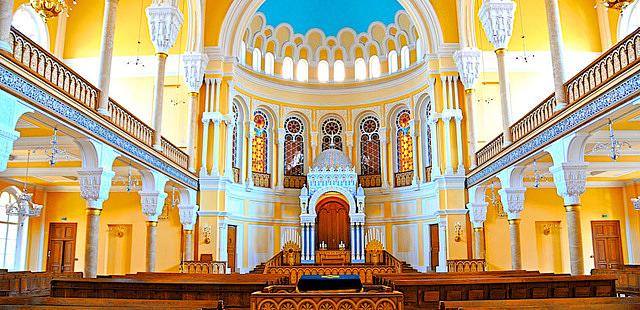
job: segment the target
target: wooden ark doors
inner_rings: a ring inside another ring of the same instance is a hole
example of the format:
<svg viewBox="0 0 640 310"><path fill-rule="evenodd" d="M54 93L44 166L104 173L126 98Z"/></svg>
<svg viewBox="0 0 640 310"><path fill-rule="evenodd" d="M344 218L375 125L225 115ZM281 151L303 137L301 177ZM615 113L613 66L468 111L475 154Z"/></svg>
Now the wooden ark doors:
<svg viewBox="0 0 640 310"><path fill-rule="evenodd" d="M236 271L236 254L237 230L237 226L232 225L228 225L227 239L227 251L228 267L232 273Z"/></svg>
<svg viewBox="0 0 640 310"><path fill-rule="evenodd" d="M77 223L50 223L48 243L47 262L47 272L74 272L75 256L75 249L76 239Z"/></svg>
<svg viewBox="0 0 640 310"><path fill-rule="evenodd" d="M348 250L350 247L350 228L349 207L347 202L338 197L329 197L324 199L323 199L317 204L316 211L317 215L316 222L316 248L318 248L320 243L323 241L327 244L327 249L331 250L335 250L339 249L340 240L343 242Z"/></svg>
<svg viewBox="0 0 640 310"><path fill-rule="evenodd" d="M437 267L439 264L439 228L438 224L429 224L430 247L430 269L435 272Z"/></svg>
<svg viewBox="0 0 640 310"><path fill-rule="evenodd" d="M610 220L608 221L593 221L591 222L594 259L596 269L622 269L624 265L620 229L620 222L617 220Z"/></svg>

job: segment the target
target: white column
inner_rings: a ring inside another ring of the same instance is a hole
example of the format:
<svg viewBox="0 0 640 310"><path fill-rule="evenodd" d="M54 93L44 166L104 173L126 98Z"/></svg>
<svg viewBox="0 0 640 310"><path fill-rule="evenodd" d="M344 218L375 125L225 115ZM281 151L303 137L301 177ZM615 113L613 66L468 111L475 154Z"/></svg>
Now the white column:
<svg viewBox="0 0 640 310"><path fill-rule="evenodd" d="M431 154L432 176L432 181L434 176L441 176L441 171L439 161L439 144L437 138L437 123L438 119L435 115L431 115L428 121L428 126L430 126L431 142Z"/></svg>
<svg viewBox="0 0 640 310"><path fill-rule="evenodd" d="M438 218L439 238L439 255L438 259L439 259L438 265L436 269L437 272L447 272L447 258L448 254L447 245L447 228L448 222L446 216Z"/></svg>
<svg viewBox="0 0 640 310"><path fill-rule="evenodd" d="M157 226L158 218L162 213L165 199L167 195L164 190L165 185L170 180L164 174L154 171L141 170L142 180L142 189L139 193L141 201L142 212L145 216L147 221L146 266L145 271L150 272L155 272L156 255L157 251L156 247L157 239Z"/></svg>
<svg viewBox="0 0 640 310"><path fill-rule="evenodd" d="M384 127L379 130L380 137L381 165L381 178L382 188L385 189L389 188L389 181L387 175L389 167L387 157L387 142L386 127Z"/></svg>
<svg viewBox="0 0 640 310"><path fill-rule="evenodd" d="M212 165L211 176L220 176L219 167L219 160L220 138L220 124L223 120L219 117L216 117L213 121L213 131L212 135L213 141L213 156Z"/></svg>
<svg viewBox="0 0 640 310"><path fill-rule="evenodd" d="M473 203L469 202L467 206L474 233L473 242L474 247L473 256L474 259L485 259L484 240L484 235L483 224L486 219L487 209L488 203L485 202L481 203Z"/></svg>
<svg viewBox="0 0 640 310"><path fill-rule="evenodd" d="M202 158L201 159L200 177L208 176L209 174L208 169L207 171L208 157L208 135L209 129L210 119L203 117L202 121L203 125L203 129L201 153Z"/></svg>
<svg viewBox="0 0 640 310"><path fill-rule="evenodd" d="M185 238L185 246L184 261L194 261L193 230L197 220L197 212L199 208L196 202L197 191L189 189L180 189L180 204L178 205L179 211L180 221L182 225Z"/></svg>
<svg viewBox="0 0 640 310"><path fill-rule="evenodd" d="M445 144L445 148L444 152L445 156L445 175L452 175L453 173L452 161L451 146L451 141L450 126L452 115L450 107L451 105L451 94L449 90L448 92L449 77L445 76L441 76L443 97L445 101L444 107L446 107L442 112L441 116L443 123Z"/></svg>
<svg viewBox="0 0 640 310"><path fill-rule="evenodd" d="M608 9L600 2L598 2L595 9L596 9L597 14L599 31L602 51L606 51L608 49L612 46L612 37L609 18L608 13Z"/></svg>
<svg viewBox="0 0 640 310"><path fill-rule="evenodd" d="M564 88L564 83L566 79L566 70L564 64L564 47L562 35L562 30L560 22L560 15L557 0L545 0L548 29L549 35L550 51L552 63L555 92L555 97L557 102L556 109L557 110L563 109L567 103Z"/></svg>
<svg viewBox="0 0 640 310"><path fill-rule="evenodd" d="M220 112L220 98L222 79L220 78L216 78L215 81L215 100L214 104L215 104L213 112Z"/></svg>
<svg viewBox="0 0 640 310"><path fill-rule="evenodd" d="M249 130L246 135L247 135L248 145L247 144L248 149L247 164L247 179L246 186L249 187L253 187L254 185L253 180L252 157L253 148L252 146L252 142L255 135L255 127L254 129L255 123L251 122L250 121Z"/></svg>
<svg viewBox="0 0 640 310"><path fill-rule="evenodd" d="M7 167L13 149L14 143L20 136L19 132L15 130L17 123L23 114L34 111L33 108L27 106L17 99L8 93L0 90L0 101L2 104L2 121L0 121L0 172L5 171Z"/></svg>
<svg viewBox="0 0 640 310"><path fill-rule="evenodd" d="M475 104L475 98L474 93L480 73L481 53L477 48L465 48L454 53L454 58L460 77L465 89L465 100L467 127L467 143L470 167L472 169L476 167L476 159L475 155L477 147L477 142L475 136L475 116L473 112Z"/></svg>
<svg viewBox="0 0 640 310"><path fill-rule="evenodd" d="M227 134L226 139L226 151L225 156L226 154L225 165L225 177L232 182L234 181L233 172L233 158L232 154L233 148L233 139L232 135L236 125L232 114L226 116L227 117L225 121Z"/></svg>
<svg viewBox="0 0 640 310"><path fill-rule="evenodd" d="M464 159L463 154L463 146L461 132L462 134L461 126L461 122L463 118L462 111L460 108L459 99L458 84L458 76L452 76L450 82L453 88L454 107L454 111L453 116L455 121L456 131L457 155L458 164L456 173L459 175L465 175Z"/></svg>
<svg viewBox="0 0 640 310"><path fill-rule="evenodd" d="M155 131L154 142L154 149L161 150L162 113L164 84L166 61L169 51L176 41L178 33L183 22L183 17L181 12L175 5L175 1L152 0L154 1L146 10L151 38L153 44L155 48L158 62L156 75L154 99L154 119L153 126Z"/></svg>
<svg viewBox="0 0 640 310"><path fill-rule="evenodd" d="M208 60L208 56L203 53L187 53L183 55L185 84L186 84L190 94L189 124L187 138L187 153L189 156L189 170L195 173L195 148L197 128L197 120L199 101L199 92L203 81L204 73Z"/></svg>
<svg viewBox="0 0 640 310"><path fill-rule="evenodd" d="M356 223L352 222L350 226L351 244L351 260L354 261L356 260L356 252L358 251L357 247L356 236L355 229L356 231Z"/></svg>
<svg viewBox="0 0 640 310"><path fill-rule="evenodd" d="M13 13L14 0L4 0L0 2L0 49L8 52L12 54L11 43L11 38L10 31Z"/></svg>
<svg viewBox="0 0 640 310"><path fill-rule="evenodd" d="M110 116L108 109L110 81L111 75L112 58L114 46L114 42L117 6L119 0L105 0L102 35L100 58L100 68L98 80L98 87L100 91L98 110L99 113L106 116ZM65 12L60 14L66 14Z"/></svg>
<svg viewBox="0 0 640 310"><path fill-rule="evenodd" d="M286 130L283 128L278 128L277 131L277 167L274 168L278 170L273 172L274 175L277 175L277 184L276 189L281 192L284 188L283 182L284 176L284 152L285 138Z"/></svg>
<svg viewBox="0 0 640 310"><path fill-rule="evenodd" d="M511 0L484 0L479 11L479 15L488 40L493 44L497 58L501 100L503 133L503 146L509 146L512 142L512 138L510 132L510 107L509 82L507 66L505 59L506 50L512 34L514 17L516 8L516 4Z"/></svg>
<svg viewBox="0 0 640 310"><path fill-rule="evenodd" d="M509 223L510 239L511 250L512 270L521 270L522 268L521 247L519 222L520 224L520 214L524 208L524 196L526 188L521 187L516 188L503 188L499 190L504 210L507 214Z"/></svg>

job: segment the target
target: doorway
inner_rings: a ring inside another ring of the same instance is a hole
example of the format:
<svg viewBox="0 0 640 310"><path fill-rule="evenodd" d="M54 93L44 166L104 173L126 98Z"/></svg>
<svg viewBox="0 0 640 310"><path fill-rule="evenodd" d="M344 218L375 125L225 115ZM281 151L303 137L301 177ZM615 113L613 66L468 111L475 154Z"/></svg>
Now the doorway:
<svg viewBox="0 0 640 310"><path fill-rule="evenodd" d="M617 220L610 220L606 221L591 221L594 265L596 269L622 269L624 265L622 246L620 231L620 222Z"/></svg>
<svg viewBox="0 0 640 310"><path fill-rule="evenodd" d="M132 229L132 225L128 224L108 224L108 233L107 260L107 274L113 275L114 274L127 274L131 272L131 263L132 241L131 235Z"/></svg>
<svg viewBox="0 0 640 310"><path fill-rule="evenodd" d="M317 213L316 222L316 247L318 250L320 242L324 241L327 245L327 250L338 250L341 241L345 244L345 248L350 249L350 228L349 207L347 202L343 198L332 196L323 199L317 204L316 213Z"/></svg>
<svg viewBox="0 0 640 310"><path fill-rule="evenodd" d="M232 273L236 271L236 254L237 232L237 226L233 225L228 225L227 239L227 249L228 267Z"/></svg>
<svg viewBox="0 0 640 310"><path fill-rule="evenodd" d="M47 266L46 270L49 272L73 272L75 263L75 251L76 239L77 223L50 223L48 243L47 262Z"/></svg>
<svg viewBox="0 0 640 310"><path fill-rule="evenodd" d="M429 224L430 247L430 267L431 271L435 272L439 264L439 228L438 224Z"/></svg>

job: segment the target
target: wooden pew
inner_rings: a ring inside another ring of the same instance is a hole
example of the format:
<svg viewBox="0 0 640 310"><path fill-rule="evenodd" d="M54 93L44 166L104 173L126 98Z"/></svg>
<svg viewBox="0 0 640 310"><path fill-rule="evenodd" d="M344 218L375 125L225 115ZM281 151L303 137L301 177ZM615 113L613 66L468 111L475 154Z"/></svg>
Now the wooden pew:
<svg viewBox="0 0 640 310"><path fill-rule="evenodd" d="M626 265L621 269L593 269L591 272L592 275L611 275L617 277L616 284L616 289L619 294L627 296L640 296L640 266L634 265Z"/></svg>
<svg viewBox="0 0 640 310"><path fill-rule="evenodd" d="M485 277L479 278L467 277L439 279L399 280L393 281L393 289L404 293L405 305L406 309L422 309L426 308L437 309L440 301L485 300L520 299L568 298L581 297L615 297L615 278L610 276L540 276L528 277Z"/></svg>
<svg viewBox="0 0 640 310"><path fill-rule="evenodd" d="M263 281L265 286L274 285L282 285L289 284L289 277L285 275L271 274L198 274L176 273L139 272L135 274L120 275L116 275L100 278L112 278L143 279L152 280L157 279L161 280L182 281L211 282L231 282L238 283Z"/></svg>
<svg viewBox="0 0 640 310"><path fill-rule="evenodd" d="M12 272L0 273L0 296L45 296L49 295L51 280L57 278L82 278L82 272L72 273L62 273L40 272L20 271L18 272Z"/></svg>
<svg viewBox="0 0 640 310"><path fill-rule="evenodd" d="M130 309L134 308L147 309L172 309L187 310L216 309L218 302L206 300L153 300L125 299L81 298L31 297L0 297L0 308L45 308L50 309L54 308L65 309L69 308L76 309Z"/></svg>
<svg viewBox="0 0 640 310"><path fill-rule="evenodd" d="M435 278L442 279L449 278L472 277L506 277L529 276L552 276L555 274L549 273L541 273L538 271L512 270L507 271L470 272L455 272L433 273L423 273L401 274L378 274L373 276L374 284L391 286L393 281L405 279L409 280L416 279L431 279Z"/></svg>
<svg viewBox="0 0 640 310"><path fill-rule="evenodd" d="M462 309L466 310L495 309L526 309L549 310L565 310L570 309L593 310L615 310L640 309L640 298L597 297L595 298L553 298L541 300L524 299L516 300L498 300L466 301L444 301L440 303L440 310L457 310Z"/></svg>

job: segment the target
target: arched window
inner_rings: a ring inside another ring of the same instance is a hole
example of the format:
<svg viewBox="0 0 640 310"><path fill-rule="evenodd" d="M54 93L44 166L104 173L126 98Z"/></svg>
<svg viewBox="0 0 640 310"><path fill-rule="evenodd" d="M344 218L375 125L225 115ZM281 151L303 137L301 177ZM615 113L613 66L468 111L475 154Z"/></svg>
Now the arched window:
<svg viewBox="0 0 640 310"><path fill-rule="evenodd" d="M240 44L240 49L239 56L240 64L245 65L246 65L246 45L244 41L241 41Z"/></svg>
<svg viewBox="0 0 640 310"><path fill-rule="evenodd" d="M364 60L365 59L359 58L355 60L355 69L354 67L355 73L355 79L356 81L360 81L365 80L367 75L366 64Z"/></svg>
<svg viewBox="0 0 640 310"><path fill-rule="evenodd" d="M329 78L329 63L325 60L321 60L318 64L318 81L321 82L328 82Z"/></svg>
<svg viewBox="0 0 640 310"><path fill-rule="evenodd" d="M410 53L408 45L401 48L401 69L404 70L409 68L410 66Z"/></svg>
<svg viewBox="0 0 640 310"><path fill-rule="evenodd" d="M18 253L25 253L28 220L24 219L22 221L23 228L19 229L21 219L15 215L7 215L7 209L6 207L17 202L19 196L23 193L15 187L11 186L0 192L0 268L12 270L19 270L24 269L24 255ZM18 234L24 235L20 238Z"/></svg>
<svg viewBox="0 0 640 310"><path fill-rule="evenodd" d="M254 71L256 71L260 72L262 67L262 56L261 52L258 48L254 48L252 53L252 67Z"/></svg>
<svg viewBox="0 0 640 310"><path fill-rule="evenodd" d="M339 120L335 118L329 118L323 122L321 128L323 137L322 138L322 151L329 149L343 150L342 145L342 126Z"/></svg>
<svg viewBox="0 0 640 310"><path fill-rule="evenodd" d="M389 52L388 57L388 72L390 73L394 73L398 71L398 59L397 52L394 50L393 50Z"/></svg>
<svg viewBox="0 0 640 310"><path fill-rule="evenodd" d="M291 116L286 119L284 124L285 128L284 161L284 174L288 176L300 176L304 175L304 125L301 119L295 116Z"/></svg>
<svg viewBox="0 0 640 310"><path fill-rule="evenodd" d="M14 14L12 20L11 25L17 29L40 46L49 51L50 46L49 35L47 27L43 20L29 4L24 4L17 9Z"/></svg>
<svg viewBox="0 0 640 310"><path fill-rule="evenodd" d="M618 41L622 40L624 38L629 34L640 26L640 2L636 1L635 2L626 7L621 15L619 19L618 26L618 33L617 37Z"/></svg>
<svg viewBox="0 0 640 310"><path fill-rule="evenodd" d="M397 172L406 172L414 170L413 163L413 143L410 131L411 119L409 110L406 109L399 112L396 118L397 153Z"/></svg>
<svg viewBox="0 0 640 310"><path fill-rule="evenodd" d="M379 134L380 124L379 120L373 116L367 116L360 122L360 132L361 136L360 141L360 157L361 175L381 175L380 162L380 138Z"/></svg>
<svg viewBox="0 0 640 310"><path fill-rule="evenodd" d="M343 82L345 78L345 66L343 61L341 60L336 60L334 63L334 81L339 82Z"/></svg>
<svg viewBox="0 0 640 310"><path fill-rule="evenodd" d="M422 61L423 59L423 51L422 40L419 38L417 38L416 43L416 57L418 62Z"/></svg>
<svg viewBox="0 0 640 310"><path fill-rule="evenodd" d="M286 57L283 59L282 68L282 78L285 79L289 80L293 79L293 61L290 57Z"/></svg>
<svg viewBox="0 0 640 310"><path fill-rule="evenodd" d="M254 128L254 137L252 141L252 171L259 173L268 173L268 157L269 129L269 121L266 115L261 111L256 111L253 118Z"/></svg>
<svg viewBox="0 0 640 310"><path fill-rule="evenodd" d="M380 63L378 56L374 55L369 60L369 70L370 78L376 78L380 77L381 72Z"/></svg>
<svg viewBox="0 0 640 310"><path fill-rule="evenodd" d="M274 56L271 52L267 52L265 55L265 73L268 75L274 75L274 63L275 61Z"/></svg>
<svg viewBox="0 0 640 310"><path fill-rule="evenodd" d="M296 79L301 82L305 82L308 81L308 64L307 60L301 58L298 62L296 69Z"/></svg>

